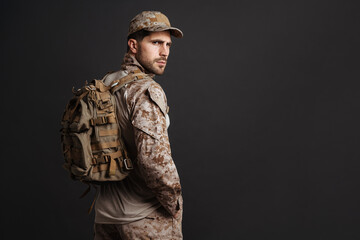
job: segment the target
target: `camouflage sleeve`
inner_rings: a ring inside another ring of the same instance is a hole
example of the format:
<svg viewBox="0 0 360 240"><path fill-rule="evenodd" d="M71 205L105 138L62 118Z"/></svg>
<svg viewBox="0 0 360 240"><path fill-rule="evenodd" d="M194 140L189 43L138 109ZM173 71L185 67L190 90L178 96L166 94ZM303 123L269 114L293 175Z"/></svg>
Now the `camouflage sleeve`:
<svg viewBox="0 0 360 240"><path fill-rule="evenodd" d="M155 86L151 86L145 93L140 95L133 107L132 122L134 129L135 140L138 153L137 162L140 172L144 178L147 185L156 195L157 198L162 205L171 215L175 216L182 204L181 187L178 172L171 156L171 151L168 136L164 108L162 101L166 102L165 95L160 87Z"/></svg>

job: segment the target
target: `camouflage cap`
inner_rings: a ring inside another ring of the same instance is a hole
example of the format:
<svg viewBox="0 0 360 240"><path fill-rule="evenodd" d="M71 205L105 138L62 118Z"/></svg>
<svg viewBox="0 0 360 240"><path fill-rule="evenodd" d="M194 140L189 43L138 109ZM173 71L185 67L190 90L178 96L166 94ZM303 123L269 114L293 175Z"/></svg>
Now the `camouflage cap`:
<svg viewBox="0 0 360 240"><path fill-rule="evenodd" d="M181 30L177 28L173 27L172 28L168 19L165 15L160 12L156 11L143 11L132 19L130 23L128 35L132 34L143 29L151 32L164 31L169 30L171 35L178 38L182 38L183 34Z"/></svg>

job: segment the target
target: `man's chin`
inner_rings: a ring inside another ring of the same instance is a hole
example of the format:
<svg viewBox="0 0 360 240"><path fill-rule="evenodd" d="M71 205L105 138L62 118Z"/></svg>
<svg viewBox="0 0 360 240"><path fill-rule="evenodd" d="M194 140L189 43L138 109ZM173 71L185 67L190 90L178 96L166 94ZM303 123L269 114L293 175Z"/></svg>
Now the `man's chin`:
<svg viewBox="0 0 360 240"><path fill-rule="evenodd" d="M165 69L165 67L159 68L161 67L152 67L150 68L144 67L147 71L147 72L157 75L162 75L164 73Z"/></svg>
<svg viewBox="0 0 360 240"><path fill-rule="evenodd" d="M163 69L157 69L152 72L156 75L163 75L163 74L165 70L165 68L161 68Z"/></svg>

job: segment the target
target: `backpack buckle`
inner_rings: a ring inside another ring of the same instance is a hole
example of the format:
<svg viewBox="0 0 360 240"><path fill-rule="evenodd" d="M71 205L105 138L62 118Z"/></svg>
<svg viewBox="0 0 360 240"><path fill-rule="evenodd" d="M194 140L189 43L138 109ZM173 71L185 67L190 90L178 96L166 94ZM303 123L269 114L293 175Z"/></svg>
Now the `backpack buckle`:
<svg viewBox="0 0 360 240"><path fill-rule="evenodd" d="M103 117L99 117L94 119L90 119L90 124L91 126L100 125L106 124L110 121L109 120L107 116L101 116Z"/></svg>
<svg viewBox="0 0 360 240"><path fill-rule="evenodd" d="M101 119L101 124L107 124L108 122L108 118L106 116L102 116Z"/></svg>
<svg viewBox="0 0 360 240"><path fill-rule="evenodd" d="M107 155L104 155L103 157L105 161L105 163L107 163L111 161L111 156Z"/></svg>
<svg viewBox="0 0 360 240"><path fill-rule="evenodd" d="M126 170L132 170L133 168L133 167L132 163L130 159L123 159L123 162Z"/></svg>

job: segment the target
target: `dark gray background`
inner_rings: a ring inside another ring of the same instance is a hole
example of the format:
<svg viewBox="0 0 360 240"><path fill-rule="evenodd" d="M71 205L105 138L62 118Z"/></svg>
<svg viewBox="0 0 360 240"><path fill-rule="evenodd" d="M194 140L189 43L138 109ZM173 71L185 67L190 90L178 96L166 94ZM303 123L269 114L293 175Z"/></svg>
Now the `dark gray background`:
<svg viewBox="0 0 360 240"><path fill-rule="evenodd" d="M73 86L79 87L86 81L102 77L106 72L118 69L126 48L126 34L129 20L142 10L159 10L168 15L172 24L183 30L184 39L175 39L165 75L157 78L167 94L172 122L169 131L174 160L181 176L185 206L183 228L185 239L255 239L360 239L360 213L359 94L359 4L355 1L268 1L264 0L240 1L121 1L117 0L37 1L1 1L1 127L2 164L1 168L1 239L20 239L23 235L33 239L92 239L93 216L86 213L94 193L79 201L78 196L86 189L85 185L72 181L61 167L63 160L60 145L60 118Z"/></svg>

